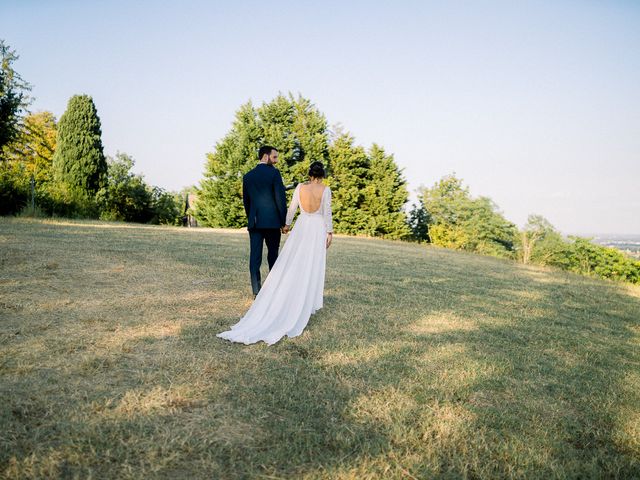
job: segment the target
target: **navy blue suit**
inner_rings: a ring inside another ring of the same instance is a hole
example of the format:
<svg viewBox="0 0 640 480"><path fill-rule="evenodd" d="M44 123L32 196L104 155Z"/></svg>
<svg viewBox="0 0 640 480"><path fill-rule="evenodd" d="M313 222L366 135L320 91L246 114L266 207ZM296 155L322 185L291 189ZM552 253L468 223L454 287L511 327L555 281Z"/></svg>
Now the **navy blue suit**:
<svg viewBox="0 0 640 480"><path fill-rule="evenodd" d="M277 259L281 233L280 228L285 225L287 207L285 190L280 172L272 165L259 163L256 167L243 176L243 202L248 221L248 227L250 239L250 258L249 267L253 292L256 296L261 287L260 268L262 260L263 243L267 244L267 258L270 270Z"/></svg>

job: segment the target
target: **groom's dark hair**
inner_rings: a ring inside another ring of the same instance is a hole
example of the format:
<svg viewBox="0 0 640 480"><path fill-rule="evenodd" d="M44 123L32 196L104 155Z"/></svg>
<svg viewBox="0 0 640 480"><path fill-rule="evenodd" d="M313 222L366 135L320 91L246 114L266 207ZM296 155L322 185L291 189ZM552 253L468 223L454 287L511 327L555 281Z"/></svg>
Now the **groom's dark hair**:
<svg viewBox="0 0 640 480"><path fill-rule="evenodd" d="M265 154L270 155L273 150L278 151L275 147L264 145L265 146L261 146L259 150L258 155L259 160L261 160Z"/></svg>

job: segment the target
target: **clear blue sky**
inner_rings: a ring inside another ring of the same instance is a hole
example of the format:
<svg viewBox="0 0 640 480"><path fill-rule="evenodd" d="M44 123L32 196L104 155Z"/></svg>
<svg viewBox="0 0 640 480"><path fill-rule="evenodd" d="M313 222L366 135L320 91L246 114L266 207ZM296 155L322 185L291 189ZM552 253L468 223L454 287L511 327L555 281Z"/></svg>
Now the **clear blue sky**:
<svg viewBox="0 0 640 480"><path fill-rule="evenodd" d="M201 180L206 154L228 130L237 107L250 99L259 104L282 92L300 93L313 101L332 124L341 123L363 146L376 141L394 154L413 190L452 172L463 178L473 194L491 196L508 218L521 226L530 212L542 214L564 233L640 233L640 3L634 0L413 2L327 1L253 2L167 1L69 1L1 0L0 5L0 36L22 56L15 67L33 86L34 110L51 110L59 118L73 93L92 94L102 120L106 153L127 152L136 159L136 169L152 183L174 190Z"/></svg>

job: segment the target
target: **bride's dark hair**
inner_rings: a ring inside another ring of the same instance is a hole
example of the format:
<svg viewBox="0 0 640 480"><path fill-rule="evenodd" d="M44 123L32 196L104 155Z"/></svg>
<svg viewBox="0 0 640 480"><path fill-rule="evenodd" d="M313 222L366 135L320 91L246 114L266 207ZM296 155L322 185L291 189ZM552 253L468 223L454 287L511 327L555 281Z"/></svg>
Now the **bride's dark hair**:
<svg viewBox="0 0 640 480"><path fill-rule="evenodd" d="M326 174L323 163L319 161L315 161L311 163L308 174L310 177L319 178L325 178Z"/></svg>

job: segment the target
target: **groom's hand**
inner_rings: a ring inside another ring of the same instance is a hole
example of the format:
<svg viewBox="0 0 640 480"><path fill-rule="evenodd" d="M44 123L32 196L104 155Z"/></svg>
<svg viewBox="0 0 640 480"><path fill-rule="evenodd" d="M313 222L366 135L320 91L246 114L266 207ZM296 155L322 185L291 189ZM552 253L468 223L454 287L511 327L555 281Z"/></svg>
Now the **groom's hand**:
<svg viewBox="0 0 640 480"><path fill-rule="evenodd" d="M285 226L281 228L281 233L284 234L288 234L290 230L290 227L287 225L285 225Z"/></svg>

